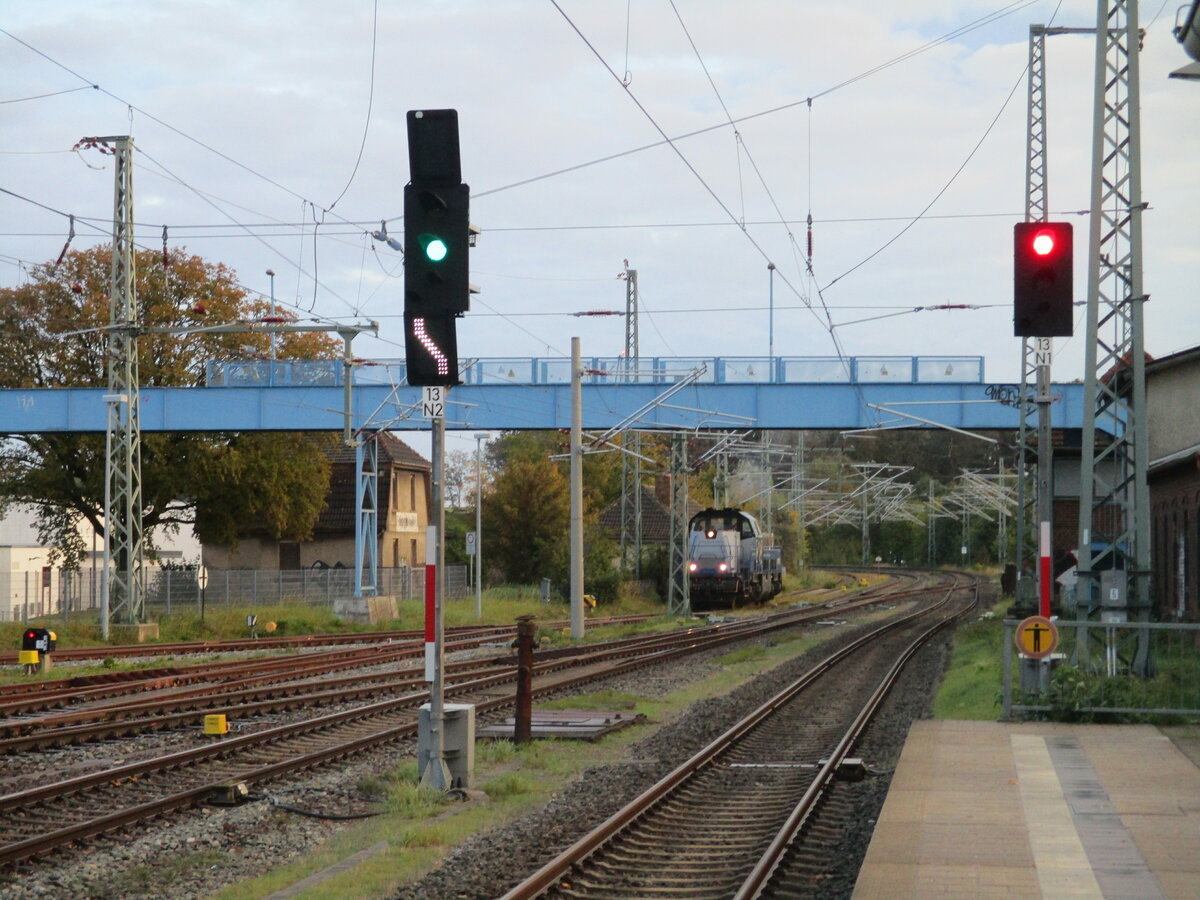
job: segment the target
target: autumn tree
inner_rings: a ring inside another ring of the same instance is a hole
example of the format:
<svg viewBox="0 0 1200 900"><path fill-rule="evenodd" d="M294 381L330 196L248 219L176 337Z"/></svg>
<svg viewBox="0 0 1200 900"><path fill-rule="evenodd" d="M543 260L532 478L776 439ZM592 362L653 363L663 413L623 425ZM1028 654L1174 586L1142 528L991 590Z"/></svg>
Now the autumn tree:
<svg viewBox="0 0 1200 900"><path fill-rule="evenodd" d="M485 498L482 511L488 566L499 569L505 581L528 584L545 577L555 578L561 574L567 548L570 507L568 483L557 465L544 457L513 460L496 474L490 493Z"/></svg>
<svg viewBox="0 0 1200 900"><path fill-rule="evenodd" d="M234 541L245 523L256 522L283 539L307 539L324 502L329 470L323 448L331 439L324 435L146 433L142 439L143 531L194 525L202 540ZM104 387L105 383L111 252L106 246L68 253L59 264L34 267L26 284L0 290L0 388ZM0 446L0 508L19 502L35 509L41 538L67 566L76 565L86 551L74 526L83 517L102 535L105 458L103 434L10 435ZM137 319L144 327L228 324L268 315L269 303L246 295L232 270L177 249L165 256L149 250L136 253ZM192 332L184 335L144 334L137 339L141 386L202 386L206 360L246 357L248 351L266 354L270 336L259 334L217 334ZM336 344L322 334L281 335L278 357L325 358L336 353Z"/></svg>

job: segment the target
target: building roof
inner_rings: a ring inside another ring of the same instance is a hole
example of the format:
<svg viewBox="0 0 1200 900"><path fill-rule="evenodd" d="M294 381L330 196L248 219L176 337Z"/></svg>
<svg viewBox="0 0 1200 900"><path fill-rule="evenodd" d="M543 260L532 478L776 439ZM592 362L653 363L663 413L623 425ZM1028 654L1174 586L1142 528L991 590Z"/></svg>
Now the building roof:
<svg viewBox="0 0 1200 900"><path fill-rule="evenodd" d="M355 533L356 501L355 449L340 442L330 456L331 464L330 483L325 505L314 526L314 536L322 535ZM405 443L388 432L380 432L378 436L378 463L380 474L378 493L379 512L386 515L390 493L390 470L392 466L426 473L431 471L431 463Z"/></svg>
<svg viewBox="0 0 1200 900"><path fill-rule="evenodd" d="M1182 365L1192 364L1200 361L1200 346L1175 352L1167 356L1147 360L1146 369L1147 375L1152 375L1162 371Z"/></svg>
<svg viewBox="0 0 1200 900"><path fill-rule="evenodd" d="M667 544L670 539L670 509L662 503L649 488L640 485L642 517L642 533L641 537L643 544ZM619 540L621 532L621 502L619 498L603 510L599 518L599 525L613 540ZM702 510L702 506L689 498L687 504L687 512L688 520ZM687 523L682 523L685 529Z"/></svg>
<svg viewBox="0 0 1200 900"><path fill-rule="evenodd" d="M378 462L381 467L386 463L392 463L405 468L431 471L431 463L404 442L389 432L378 432ZM351 465L355 462L356 454L355 448L348 446L343 442L339 442L336 449L330 455L330 459L333 464L347 463Z"/></svg>

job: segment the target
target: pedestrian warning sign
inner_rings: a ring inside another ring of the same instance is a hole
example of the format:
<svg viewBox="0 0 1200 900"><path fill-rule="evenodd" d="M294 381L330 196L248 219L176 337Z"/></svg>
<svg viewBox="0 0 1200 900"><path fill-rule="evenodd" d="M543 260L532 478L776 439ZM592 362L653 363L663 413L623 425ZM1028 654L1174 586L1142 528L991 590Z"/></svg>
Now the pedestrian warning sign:
<svg viewBox="0 0 1200 900"><path fill-rule="evenodd" d="M1059 640L1058 628L1050 619L1040 616L1032 616L1025 619L1017 626L1015 634L1015 643L1018 650L1025 656L1036 659L1047 657L1056 650Z"/></svg>

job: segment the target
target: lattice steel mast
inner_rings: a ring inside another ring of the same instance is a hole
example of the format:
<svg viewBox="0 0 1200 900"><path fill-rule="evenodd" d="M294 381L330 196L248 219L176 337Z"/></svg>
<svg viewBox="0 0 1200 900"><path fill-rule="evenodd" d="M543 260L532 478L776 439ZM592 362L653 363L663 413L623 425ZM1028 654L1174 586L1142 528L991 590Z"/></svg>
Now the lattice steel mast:
<svg viewBox="0 0 1200 900"><path fill-rule="evenodd" d="M142 619L144 594L139 373L137 348L138 312L136 297L132 167L133 139L129 135L96 139L112 143L115 175L106 402L108 406L105 475L105 548L104 575L107 580L102 599L102 635L108 637L110 616L132 623Z"/></svg>
<svg viewBox="0 0 1200 900"><path fill-rule="evenodd" d="M1033 524L1037 495L1037 448L1034 442L1037 430L1033 423L1037 407L1033 396L1037 373L1030 339L1023 336L1021 354L1021 382L1018 406L1019 414L1017 469L1016 547L1015 552L1017 606L1027 613L1032 612L1035 605L1034 575L1031 564L1035 551ZM1046 171L1045 25L1031 25L1029 37L1027 159L1025 221L1048 221L1048 188Z"/></svg>
<svg viewBox="0 0 1200 900"><path fill-rule="evenodd" d="M1103 618L1145 620L1149 617L1151 580L1149 530L1148 459L1143 332L1142 209L1138 54L1140 50L1136 0L1099 0L1096 41L1092 189L1090 223L1084 417L1083 421L1079 529L1079 587L1081 600L1091 609L1098 592ZM1145 673L1148 668L1148 634L1140 632L1130 658L1134 672ZM1119 571L1122 557L1126 560L1127 591L1115 574L1107 592L1097 591L1100 570Z"/></svg>
<svg viewBox="0 0 1200 900"><path fill-rule="evenodd" d="M687 574L688 525L688 481L687 436L682 432L677 432L672 437L670 460L670 484L671 492L669 557L668 615L691 615L689 581Z"/></svg>

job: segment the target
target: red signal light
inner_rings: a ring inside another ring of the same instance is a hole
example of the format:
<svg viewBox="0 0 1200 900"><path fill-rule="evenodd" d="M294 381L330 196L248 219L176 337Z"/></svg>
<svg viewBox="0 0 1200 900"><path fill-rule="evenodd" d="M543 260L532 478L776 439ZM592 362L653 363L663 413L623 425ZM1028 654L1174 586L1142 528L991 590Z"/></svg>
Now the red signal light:
<svg viewBox="0 0 1200 900"><path fill-rule="evenodd" d="M1048 255L1054 251L1056 243L1054 233L1048 230L1038 231L1034 237L1031 245L1034 253L1040 256L1044 256Z"/></svg>
<svg viewBox="0 0 1200 900"><path fill-rule="evenodd" d="M1070 336L1073 330L1073 287L1072 283L1073 231L1071 223L1055 222L1025 222L1014 225L1014 335L1024 337Z"/></svg>

